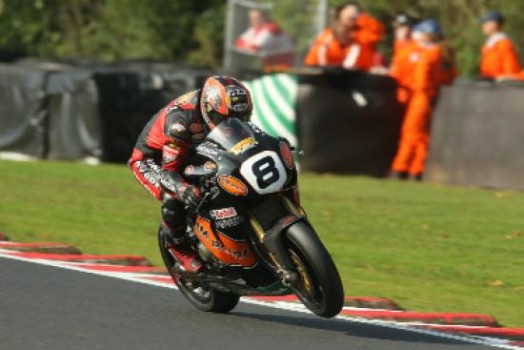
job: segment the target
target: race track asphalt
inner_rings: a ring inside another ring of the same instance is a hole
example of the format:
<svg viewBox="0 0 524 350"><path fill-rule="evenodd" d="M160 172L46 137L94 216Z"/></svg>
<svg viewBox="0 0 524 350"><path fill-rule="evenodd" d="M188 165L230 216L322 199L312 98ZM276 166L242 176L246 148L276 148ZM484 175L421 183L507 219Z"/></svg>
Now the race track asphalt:
<svg viewBox="0 0 524 350"><path fill-rule="evenodd" d="M198 311L186 301L178 291L134 282L20 261L0 258L0 350L50 349L54 350L97 349L167 349L286 350L332 349L385 350L447 350L494 349L491 347L378 326L336 319L326 320L312 315L242 303L229 314L212 314Z"/></svg>

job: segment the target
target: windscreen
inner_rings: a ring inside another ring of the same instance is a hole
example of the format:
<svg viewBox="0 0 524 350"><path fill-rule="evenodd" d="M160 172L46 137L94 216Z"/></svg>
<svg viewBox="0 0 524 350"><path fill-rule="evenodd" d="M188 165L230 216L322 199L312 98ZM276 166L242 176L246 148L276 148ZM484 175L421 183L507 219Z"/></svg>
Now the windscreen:
<svg viewBox="0 0 524 350"><path fill-rule="evenodd" d="M208 139L217 143L225 149L229 151L240 144L240 142L249 139L254 141L254 134L252 130L246 124L235 118L229 118L222 122L217 126L209 133L207 137Z"/></svg>

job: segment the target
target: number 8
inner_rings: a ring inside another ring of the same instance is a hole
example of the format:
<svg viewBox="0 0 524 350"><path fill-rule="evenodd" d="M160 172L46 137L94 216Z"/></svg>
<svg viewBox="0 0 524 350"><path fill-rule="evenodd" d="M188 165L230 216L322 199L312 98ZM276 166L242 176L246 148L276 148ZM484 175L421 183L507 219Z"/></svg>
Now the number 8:
<svg viewBox="0 0 524 350"><path fill-rule="evenodd" d="M287 179L287 175L282 162L276 152L272 151L264 151L254 155L241 164L240 173L257 193L262 194L274 193L281 190Z"/></svg>
<svg viewBox="0 0 524 350"><path fill-rule="evenodd" d="M275 166L275 162L273 158L269 156L267 156L255 162L252 166L252 170L256 178L257 183L260 189L264 189L268 187L279 179L279 173Z"/></svg>

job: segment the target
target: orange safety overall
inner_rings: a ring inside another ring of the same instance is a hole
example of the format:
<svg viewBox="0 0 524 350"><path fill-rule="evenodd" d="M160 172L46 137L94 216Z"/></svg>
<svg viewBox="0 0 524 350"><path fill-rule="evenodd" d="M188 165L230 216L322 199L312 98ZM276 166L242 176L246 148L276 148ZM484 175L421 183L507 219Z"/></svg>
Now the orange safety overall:
<svg viewBox="0 0 524 350"><path fill-rule="evenodd" d="M389 75L396 79L398 85L397 94L397 99L401 104L407 104L413 85L415 65L419 62L422 49L416 42L409 40L410 41L396 42L390 70Z"/></svg>
<svg viewBox="0 0 524 350"><path fill-rule="evenodd" d="M487 78L494 78L519 73L521 68L516 50L511 40L503 33L496 33L489 38L483 46L481 51L482 55L480 66L480 76Z"/></svg>
<svg viewBox="0 0 524 350"><path fill-rule="evenodd" d="M524 81L524 70L523 70L518 73L513 75L511 75L511 77L517 80L521 80Z"/></svg>
<svg viewBox="0 0 524 350"><path fill-rule="evenodd" d="M357 29L355 40L360 43L366 45L370 45L374 49L377 44L381 41L385 33L385 28L381 21L378 20L370 15L366 13L361 13L356 20Z"/></svg>
<svg viewBox="0 0 524 350"><path fill-rule="evenodd" d="M442 48L438 45L432 45L424 47L420 46L414 50L420 50L418 59L414 66L412 81L407 83L410 85L410 95L407 102L407 106L401 131L401 138L398 150L391 167L393 171L401 173L407 173L412 176L421 176L424 172L426 159L428 153L430 125L433 105L438 94L440 85L451 82L456 75L456 70L452 67L448 68L443 66Z"/></svg>
<svg viewBox="0 0 524 350"><path fill-rule="evenodd" d="M305 65L314 66L341 66L348 69L359 69L367 71L374 65L375 56L374 51L370 45L362 44L355 41L351 41L346 45L342 44L336 37L332 29L328 28L318 35L315 41L311 47L304 61Z"/></svg>

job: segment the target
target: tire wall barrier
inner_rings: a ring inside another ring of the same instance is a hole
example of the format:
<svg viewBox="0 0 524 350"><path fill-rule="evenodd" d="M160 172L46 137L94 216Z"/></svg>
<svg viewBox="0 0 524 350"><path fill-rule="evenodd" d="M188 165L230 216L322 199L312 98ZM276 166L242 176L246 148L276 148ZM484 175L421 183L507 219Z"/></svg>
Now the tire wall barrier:
<svg viewBox="0 0 524 350"><path fill-rule="evenodd" d="M177 96L201 86L211 72L183 69L167 68L151 66L139 66L126 69L118 69L95 71L94 77L99 93L99 108L102 126L102 140L104 152L103 160L111 162L126 162L128 159L140 133L149 119L169 102Z"/></svg>
<svg viewBox="0 0 524 350"><path fill-rule="evenodd" d="M38 159L75 160L86 159L91 157L105 161L122 163L127 161L140 132L150 118L176 96L198 87L211 72L177 67L172 65L131 63L111 66L78 66L29 60L8 64L0 64L0 155L10 153Z"/></svg>
<svg viewBox="0 0 524 350"><path fill-rule="evenodd" d="M47 113L43 93L45 86L46 72L29 70L19 67L1 64L0 69L0 150L4 152L12 152L21 153L29 157L42 158L46 152L46 133Z"/></svg>
<svg viewBox="0 0 524 350"><path fill-rule="evenodd" d="M396 82L389 77L366 74L359 72L335 71L317 75L300 75L298 81L297 106L297 128L299 144L304 153L300 160L301 169L309 171L384 176L387 172L397 149L403 114L403 106L396 101Z"/></svg>
<svg viewBox="0 0 524 350"><path fill-rule="evenodd" d="M90 71L80 71L56 72L48 75L45 91L47 100L48 122L48 151L45 158L57 160L64 159L74 160L90 157L100 158L102 154L102 149L100 133L100 119L97 107L97 90Z"/></svg>
<svg viewBox="0 0 524 350"><path fill-rule="evenodd" d="M457 81L454 85L443 89L433 117L430 150L425 180L456 185L519 189L524 189L524 181L522 177L524 173L524 84L515 82L497 83L485 82Z"/></svg>
<svg viewBox="0 0 524 350"><path fill-rule="evenodd" d="M213 72L157 63L120 63L116 65L88 65L24 60L9 64L0 64L0 157L7 153L14 153L39 159L83 159L92 157L109 162L126 162L141 130L150 117L177 95L198 87ZM326 69L320 72L268 75L247 81L258 106L253 118L262 128L269 126L268 132L286 136L305 152L299 159L301 168L306 171L385 176L397 149L404 108L396 101L396 82L388 77L334 69ZM433 116L430 148L425 181L471 186L523 189L524 158L522 154L524 127L524 87L522 83L497 83L458 80L453 86L443 88Z"/></svg>

